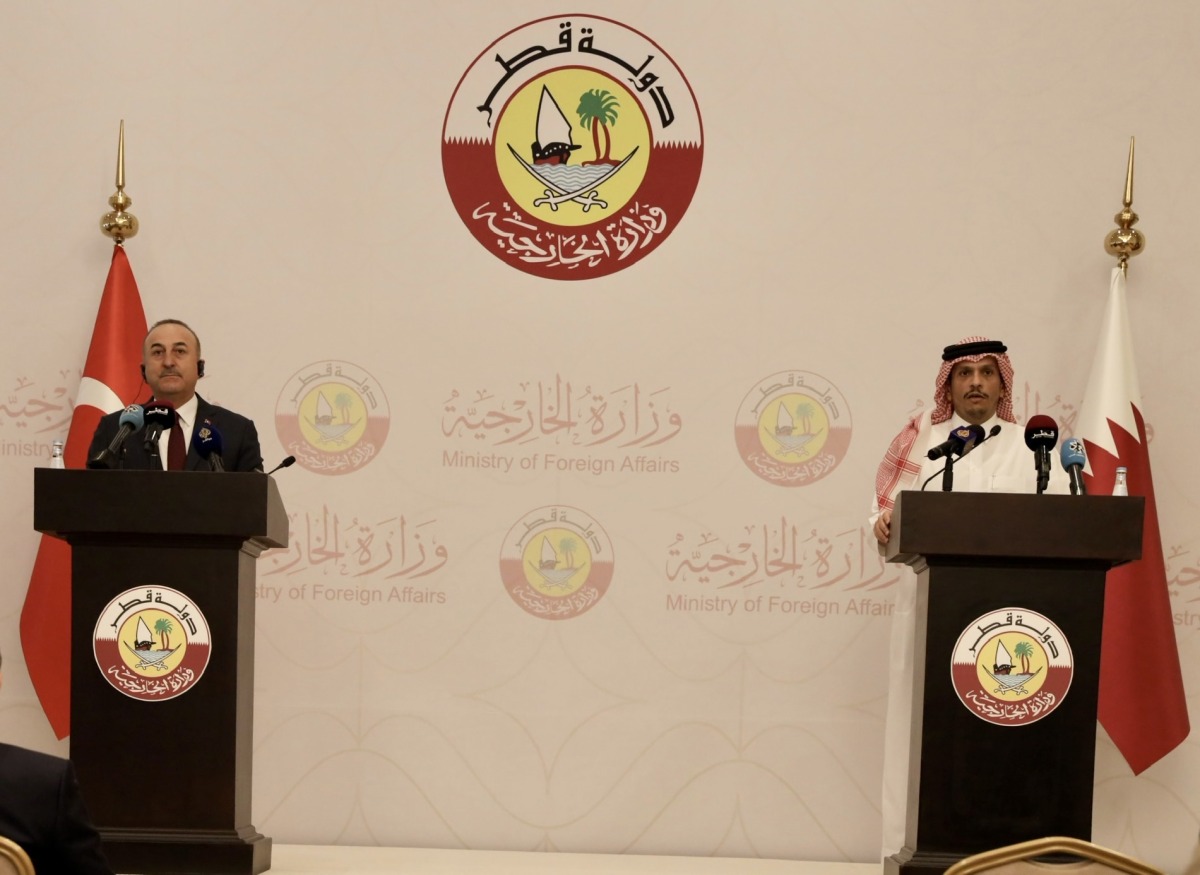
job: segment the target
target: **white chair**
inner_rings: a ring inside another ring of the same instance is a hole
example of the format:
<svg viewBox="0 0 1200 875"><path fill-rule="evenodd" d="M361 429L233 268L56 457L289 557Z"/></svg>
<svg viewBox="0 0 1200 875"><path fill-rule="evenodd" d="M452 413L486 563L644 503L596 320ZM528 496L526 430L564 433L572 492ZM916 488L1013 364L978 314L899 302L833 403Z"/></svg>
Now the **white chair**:
<svg viewBox="0 0 1200 875"><path fill-rule="evenodd" d="M0 837L0 875L35 875L34 868L27 854L19 845L7 838Z"/></svg>
<svg viewBox="0 0 1200 875"><path fill-rule="evenodd" d="M1160 870L1120 853L1077 838L1063 837L1048 837L1023 842L978 853L959 861L946 870L945 875L1058 875L1110 875L1115 872L1130 875L1165 875ZM1048 854L1069 854L1080 859L1071 862L1053 863L1033 859Z"/></svg>

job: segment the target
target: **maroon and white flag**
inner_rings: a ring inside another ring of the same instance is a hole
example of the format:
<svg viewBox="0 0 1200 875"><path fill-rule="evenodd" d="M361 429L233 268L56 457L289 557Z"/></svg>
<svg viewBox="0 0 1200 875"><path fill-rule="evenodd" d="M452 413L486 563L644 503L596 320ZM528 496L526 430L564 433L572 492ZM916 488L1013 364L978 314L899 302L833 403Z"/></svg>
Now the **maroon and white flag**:
<svg viewBox="0 0 1200 875"><path fill-rule="evenodd" d="M1088 466L1084 478L1089 495L1111 495L1118 466L1127 468L1128 494L1146 498L1142 559L1113 569L1107 574L1098 711L1099 720L1136 775L1142 772L1180 744L1190 731L1163 554L1147 440L1128 317L1125 273L1118 267L1112 273L1108 302L1093 366L1078 421L1078 433L1085 443Z"/></svg>

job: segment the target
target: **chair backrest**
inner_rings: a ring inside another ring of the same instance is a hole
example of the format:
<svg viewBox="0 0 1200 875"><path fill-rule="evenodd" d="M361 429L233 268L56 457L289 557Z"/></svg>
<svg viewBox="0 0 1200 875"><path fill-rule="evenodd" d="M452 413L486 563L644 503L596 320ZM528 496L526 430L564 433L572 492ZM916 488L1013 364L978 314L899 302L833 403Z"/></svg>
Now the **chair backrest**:
<svg viewBox="0 0 1200 875"><path fill-rule="evenodd" d="M18 845L8 838L0 837L0 875L35 875L34 868L27 853Z"/></svg>
<svg viewBox="0 0 1200 875"><path fill-rule="evenodd" d="M1130 875L1165 875L1160 870L1120 853L1077 838L1065 837L1048 837L1019 843L979 853L963 859L946 870L945 875L1042 875L1110 875L1115 872ZM1034 860L1039 856L1065 853L1081 859L1073 862L1055 863Z"/></svg>

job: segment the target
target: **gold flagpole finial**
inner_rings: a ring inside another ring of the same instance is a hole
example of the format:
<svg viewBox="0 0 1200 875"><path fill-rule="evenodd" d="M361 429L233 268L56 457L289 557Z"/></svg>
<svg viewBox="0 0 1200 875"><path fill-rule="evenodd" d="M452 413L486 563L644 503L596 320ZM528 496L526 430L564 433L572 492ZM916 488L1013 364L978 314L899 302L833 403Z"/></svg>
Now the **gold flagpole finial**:
<svg viewBox="0 0 1200 875"><path fill-rule="evenodd" d="M1141 232L1132 227L1140 218L1132 210L1135 145L1135 138L1131 137L1122 210L1113 217L1119 228L1110 231L1105 240L1104 247L1106 252L1118 258L1118 263L1122 271L1127 271L1129 259L1141 253L1145 246L1145 239Z"/></svg>
<svg viewBox="0 0 1200 875"><path fill-rule="evenodd" d="M132 204L132 200L124 192L125 179L124 158L124 123L122 119L120 126L116 175L116 192L108 199L108 203L113 209L100 219L100 229L107 236L111 238L119 245L125 240L136 235L139 227L137 218L125 209Z"/></svg>

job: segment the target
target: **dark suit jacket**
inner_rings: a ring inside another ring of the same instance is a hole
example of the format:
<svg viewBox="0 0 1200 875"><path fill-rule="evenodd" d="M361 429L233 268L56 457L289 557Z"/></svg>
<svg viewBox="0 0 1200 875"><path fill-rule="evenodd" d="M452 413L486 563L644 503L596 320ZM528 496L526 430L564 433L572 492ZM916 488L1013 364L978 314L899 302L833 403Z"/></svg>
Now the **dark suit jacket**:
<svg viewBox="0 0 1200 875"><path fill-rule="evenodd" d="M64 875L112 875L112 871L102 852L100 838L87 813L72 765L68 760L6 744L0 744L0 834L16 842L28 853L37 873L60 873Z"/></svg>
<svg viewBox="0 0 1200 875"><path fill-rule="evenodd" d="M196 427L208 419L220 433L223 447L221 457L225 471L247 471L262 470L263 465L257 432L252 421L232 411L210 404L197 394ZM122 445L121 457L116 464L118 468L144 470L162 466L151 457L144 447L144 433L136 432L125 439ZM108 446L118 433L121 410L101 417L88 452L88 459L92 459ZM189 447L184 470L210 470L210 463L193 446Z"/></svg>

